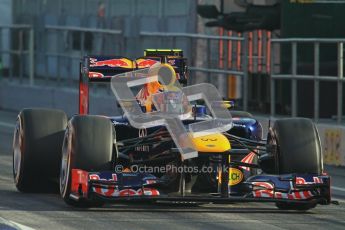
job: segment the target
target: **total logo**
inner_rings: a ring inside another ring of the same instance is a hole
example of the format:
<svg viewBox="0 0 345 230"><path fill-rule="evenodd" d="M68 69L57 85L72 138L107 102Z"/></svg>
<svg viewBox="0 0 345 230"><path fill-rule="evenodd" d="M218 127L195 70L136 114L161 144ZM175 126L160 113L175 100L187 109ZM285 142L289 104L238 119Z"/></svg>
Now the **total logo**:
<svg viewBox="0 0 345 230"><path fill-rule="evenodd" d="M243 179L243 175L242 171L236 168L230 168L229 179L229 185L231 186L239 184Z"/></svg>

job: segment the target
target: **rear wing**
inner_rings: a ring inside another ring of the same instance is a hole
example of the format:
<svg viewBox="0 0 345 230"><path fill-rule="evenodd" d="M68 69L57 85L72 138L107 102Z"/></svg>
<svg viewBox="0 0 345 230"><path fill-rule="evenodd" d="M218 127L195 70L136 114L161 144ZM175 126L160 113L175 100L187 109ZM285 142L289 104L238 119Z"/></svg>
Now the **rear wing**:
<svg viewBox="0 0 345 230"><path fill-rule="evenodd" d="M87 77L89 81L110 81L111 77L117 74L120 74L125 72L129 72L135 70L135 63L130 59L125 57L115 56L93 56L91 57L85 57L84 64L87 65L87 73L88 71Z"/></svg>
<svg viewBox="0 0 345 230"><path fill-rule="evenodd" d="M177 77L180 82L185 83L187 82L187 78L186 74L187 70L186 60L183 56L182 50L154 49L146 49L143 56L133 60L122 56L85 56L81 62L80 66L79 89L79 114L88 114L89 110L89 82L110 82L111 78L115 75L140 69L148 68L156 64L163 63L168 63L174 68Z"/></svg>

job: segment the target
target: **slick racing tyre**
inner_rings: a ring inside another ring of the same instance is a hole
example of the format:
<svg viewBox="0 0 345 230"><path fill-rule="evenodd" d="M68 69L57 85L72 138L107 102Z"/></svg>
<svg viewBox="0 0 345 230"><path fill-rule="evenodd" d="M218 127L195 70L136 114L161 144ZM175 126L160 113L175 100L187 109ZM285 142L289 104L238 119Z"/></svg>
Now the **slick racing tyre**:
<svg viewBox="0 0 345 230"><path fill-rule="evenodd" d="M323 169L322 157L320 139L315 124L310 119L302 118L293 118L289 119L277 120L274 125L273 130L278 148L278 166L279 174L300 173L310 173L321 174Z"/></svg>
<svg viewBox="0 0 345 230"><path fill-rule="evenodd" d="M67 117L64 111L48 109L24 109L18 115L14 133L13 146L13 173L15 185L20 192L46 192L57 191L58 187L56 181L59 176L61 156L62 141L67 123Z"/></svg>
<svg viewBox="0 0 345 230"><path fill-rule="evenodd" d="M323 170L322 154L320 140L316 126L310 119L302 118L292 118L288 119L276 120L273 128L270 131L268 138L268 142L275 143L276 149L276 168L278 174L291 174L295 173L304 174L321 174ZM277 207L281 209L307 210L316 206L316 204L292 204L281 202L277 203Z"/></svg>
<svg viewBox="0 0 345 230"><path fill-rule="evenodd" d="M71 177L72 169L79 169L87 171L107 171L111 170L112 163L113 141L113 127L111 121L107 118L99 116L84 115L82 116L75 116L68 122L68 126L65 133L62 150L62 155L60 177L60 193L65 202L70 205L78 207L87 207L100 206L104 203L85 199L75 200L71 198Z"/></svg>

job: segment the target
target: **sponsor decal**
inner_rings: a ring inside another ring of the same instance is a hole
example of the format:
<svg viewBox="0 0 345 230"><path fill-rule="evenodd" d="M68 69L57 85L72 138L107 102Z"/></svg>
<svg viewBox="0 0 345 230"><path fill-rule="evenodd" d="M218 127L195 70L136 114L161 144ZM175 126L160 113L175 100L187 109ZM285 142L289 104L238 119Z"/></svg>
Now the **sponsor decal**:
<svg viewBox="0 0 345 230"><path fill-rule="evenodd" d="M298 191L290 193L275 192L274 194L274 198L281 199L298 200L309 199L307 198L313 197L313 194L309 191Z"/></svg>
<svg viewBox="0 0 345 230"><path fill-rule="evenodd" d="M240 183L243 179L243 175L242 171L236 168L230 168L229 179L229 185L232 186Z"/></svg>
<svg viewBox="0 0 345 230"><path fill-rule="evenodd" d="M136 190L134 189L124 189L120 190L116 187L110 187L109 185L109 188L98 189L98 188L93 187L93 192L95 192L101 195L111 197L122 197L141 196L156 196L160 195L160 193L157 189L153 188L141 188Z"/></svg>
<svg viewBox="0 0 345 230"><path fill-rule="evenodd" d="M96 180L109 181L114 181L114 182L118 181L117 174L113 173L112 176L112 178L108 180L103 178L101 179L99 175L97 174L90 174L89 176L89 180L94 180L98 181Z"/></svg>
<svg viewBox="0 0 345 230"><path fill-rule="evenodd" d="M102 78L105 76L101 73L97 72L89 72L89 78Z"/></svg>
<svg viewBox="0 0 345 230"><path fill-rule="evenodd" d="M274 190L273 192L274 187L271 183L265 182L252 182L253 188L253 197L260 197L273 198L274 194Z"/></svg>
<svg viewBox="0 0 345 230"><path fill-rule="evenodd" d="M142 145L135 148L136 151L145 152L149 152L150 150L150 146L146 145ZM147 135L147 129L145 128L141 128L143 129L138 129L138 136L139 138L146 137Z"/></svg>
<svg viewBox="0 0 345 230"><path fill-rule="evenodd" d="M147 129L145 128L141 129L138 129L138 131L139 133L138 132L139 137L143 137L147 136Z"/></svg>
<svg viewBox="0 0 345 230"><path fill-rule="evenodd" d="M272 184L268 182L252 182L253 187L253 191L252 193L254 198L275 198L279 199L298 200L302 200L307 199L314 196L313 195L311 191L304 190L302 191L293 191L288 193L282 192L276 192L275 193L273 184ZM300 177L296 177L296 183L306 183L305 179ZM320 178L315 179L315 176L313 181L318 181L316 180Z"/></svg>
<svg viewBox="0 0 345 230"><path fill-rule="evenodd" d="M313 177L313 182L307 182L304 178L300 177L296 177L296 184L299 185L315 184L321 184L323 183L321 178L317 177Z"/></svg>
<svg viewBox="0 0 345 230"><path fill-rule="evenodd" d="M98 174L90 174L89 176L89 180L92 181L114 181L114 182L118 181L117 174L113 173L112 176L112 178L108 180L100 177ZM115 188L114 186L109 186L108 189L105 190L100 187L95 187L93 188L94 192L105 195L106 196L110 196L113 192Z"/></svg>
<svg viewBox="0 0 345 230"><path fill-rule="evenodd" d="M160 63L160 61L151 59L138 59L136 60L137 68L141 69L143 68L147 68L152 66L158 63Z"/></svg>
<svg viewBox="0 0 345 230"><path fill-rule="evenodd" d="M94 58L90 58L90 67L101 67L105 66L112 67L132 68L133 68L133 64L132 61L124 58L118 59L114 59L102 60L98 61L98 60Z"/></svg>

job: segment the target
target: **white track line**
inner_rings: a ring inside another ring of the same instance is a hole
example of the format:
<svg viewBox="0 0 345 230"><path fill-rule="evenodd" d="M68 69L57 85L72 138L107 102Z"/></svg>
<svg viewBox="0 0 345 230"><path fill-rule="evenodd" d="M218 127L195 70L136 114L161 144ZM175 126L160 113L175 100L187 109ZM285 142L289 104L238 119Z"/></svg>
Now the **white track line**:
<svg viewBox="0 0 345 230"><path fill-rule="evenodd" d="M8 229L12 229L13 228L23 230L34 230L33 228L23 225L13 221L8 220L4 218L0 217L0 224L4 224L4 225L8 226ZM7 229L6 227L5 229Z"/></svg>
<svg viewBox="0 0 345 230"><path fill-rule="evenodd" d="M32 228L18 223L13 221L8 221L11 223L18 227L19 227L20 230L36 230Z"/></svg>
<svg viewBox="0 0 345 230"><path fill-rule="evenodd" d="M14 128L15 126L15 124L11 123L1 122L0 120L0 126L1 126L9 128Z"/></svg>
<svg viewBox="0 0 345 230"><path fill-rule="evenodd" d="M334 186L331 186L331 189L339 191L341 191L345 192L345 188L338 187Z"/></svg>

